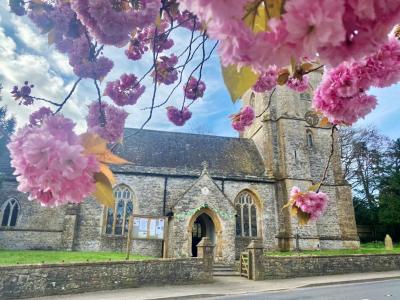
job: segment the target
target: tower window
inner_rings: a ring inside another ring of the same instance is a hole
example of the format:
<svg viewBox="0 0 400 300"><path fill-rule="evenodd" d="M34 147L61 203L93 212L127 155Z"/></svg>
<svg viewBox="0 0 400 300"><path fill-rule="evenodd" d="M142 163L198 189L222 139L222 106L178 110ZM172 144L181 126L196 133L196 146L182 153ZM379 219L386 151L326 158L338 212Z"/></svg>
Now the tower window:
<svg viewBox="0 0 400 300"><path fill-rule="evenodd" d="M311 101L311 95L308 93L301 93L300 96L300 100L305 101Z"/></svg>
<svg viewBox="0 0 400 300"><path fill-rule="evenodd" d="M314 145L313 136L313 132L312 134L311 130L307 130L306 133L307 143L308 147L313 147Z"/></svg>
<svg viewBox="0 0 400 300"><path fill-rule="evenodd" d="M250 97L249 104L254 110L255 104L255 96L254 92L252 92Z"/></svg>
<svg viewBox="0 0 400 300"><path fill-rule="evenodd" d="M105 232L106 234L123 235L127 233L128 231L129 218L133 212L133 191L128 187L124 185L118 185L114 190L115 204L115 208L107 208L106 213Z"/></svg>
<svg viewBox="0 0 400 300"><path fill-rule="evenodd" d="M1 226L10 227L15 227L17 222L18 217L20 210L20 206L17 200L15 199L9 199L4 203L1 211L2 213Z"/></svg>

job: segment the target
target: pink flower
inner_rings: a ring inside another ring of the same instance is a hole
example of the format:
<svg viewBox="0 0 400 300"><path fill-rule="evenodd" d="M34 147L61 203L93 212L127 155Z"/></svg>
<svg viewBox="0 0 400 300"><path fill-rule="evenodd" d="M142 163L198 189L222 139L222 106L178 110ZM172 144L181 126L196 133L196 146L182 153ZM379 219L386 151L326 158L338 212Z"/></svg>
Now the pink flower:
<svg viewBox="0 0 400 300"><path fill-rule="evenodd" d="M111 143L111 142L115 142L122 138L125 121L128 115L127 112L114 106L107 104L103 102L100 109L99 102L93 102L89 107L89 112L87 118L86 118L89 131L92 131L98 134L104 139Z"/></svg>
<svg viewBox="0 0 400 300"><path fill-rule="evenodd" d="M169 85L175 82L178 78L178 72L175 68L175 66L178 62L178 57L173 54L170 57L166 56L161 56L160 58L157 62L157 67L155 72L154 70L151 76L160 83L165 83L163 84Z"/></svg>
<svg viewBox="0 0 400 300"><path fill-rule="evenodd" d="M190 77L187 82L188 83L183 86L185 97L192 100L203 97L206 86L204 82L200 80L198 80L194 77Z"/></svg>
<svg viewBox="0 0 400 300"><path fill-rule="evenodd" d="M166 108L167 110L167 116L170 121L177 126L182 126L191 118L192 114L189 110L188 107L185 107L181 110L173 106L170 106Z"/></svg>
<svg viewBox="0 0 400 300"><path fill-rule="evenodd" d="M293 205L300 209L303 212L309 214L311 220L317 220L325 212L329 200L328 195L322 192L318 192L310 191L302 193L298 187L293 187L290 193L290 200L294 200Z"/></svg>
<svg viewBox="0 0 400 300"><path fill-rule="evenodd" d="M17 177L19 191L24 192L29 194L29 200L36 200L45 206L56 206L68 203L80 203L95 190L94 175L100 169L95 155L86 155L78 137L73 131L74 124L72 121L61 116L48 115L43 117L41 125L31 126L26 126L13 135L9 147L11 155L11 164L16 169L14 173Z"/></svg>
<svg viewBox="0 0 400 300"><path fill-rule="evenodd" d="M252 125L253 122L255 118L255 114L253 109L249 106L244 106L240 111L238 114L235 114L231 116L232 122L232 126L235 130L240 131L244 131L248 126Z"/></svg>
<svg viewBox="0 0 400 300"><path fill-rule="evenodd" d="M294 77L290 77L287 82L286 85L293 90L300 93L304 92L308 89L309 85L309 77L306 75L305 75L300 79Z"/></svg>
<svg viewBox="0 0 400 300"><path fill-rule="evenodd" d="M114 102L116 104L120 106L129 105L135 105L139 97L143 94L145 90L144 86L139 84L137 77L133 74L122 74L119 80L108 82L105 90L104 94L110 97Z"/></svg>
<svg viewBox="0 0 400 300"><path fill-rule="evenodd" d="M270 91L274 88L275 88L277 84L278 74L278 70L276 66L277 65L272 65L267 68L267 69L259 78L256 83L253 87L253 91L261 93L263 92Z"/></svg>
<svg viewBox="0 0 400 300"><path fill-rule="evenodd" d="M41 107L40 109L32 113L29 118L31 127L32 126L40 126L43 122L44 119L49 116L53 114L52 110L46 107Z"/></svg>
<svg viewBox="0 0 400 300"><path fill-rule="evenodd" d="M11 92L13 99L14 97L16 101L20 100L19 101L20 106L22 104L27 106L33 104L34 100L34 98L30 95L32 90L33 87L34 89L34 85L29 85L29 81L25 81L23 86L19 89L19 87L18 86L14 86L12 91Z"/></svg>
<svg viewBox="0 0 400 300"><path fill-rule="evenodd" d="M335 46L345 40L345 29L343 23L343 17L345 6L344 0L338 0L334 1L328 0L318 0L314 1L304 0L298 0L294 1L287 1L285 7L286 13L282 16L288 32L287 41L301 46L303 52L298 54L300 56L307 56L314 57L320 47L330 47Z"/></svg>

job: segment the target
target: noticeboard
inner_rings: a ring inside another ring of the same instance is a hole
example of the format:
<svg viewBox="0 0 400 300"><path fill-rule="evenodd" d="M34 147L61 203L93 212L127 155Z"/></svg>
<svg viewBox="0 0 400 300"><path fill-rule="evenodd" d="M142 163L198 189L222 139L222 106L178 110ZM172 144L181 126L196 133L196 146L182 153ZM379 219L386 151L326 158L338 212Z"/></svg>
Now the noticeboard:
<svg viewBox="0 0 400 300"><path fill-rule="evenodd" d="M142 239L161 240L165 240L165 229L167 218L165 217L150 216L132 215L131 218L132 218L131 227L132 239Z"/></svg>

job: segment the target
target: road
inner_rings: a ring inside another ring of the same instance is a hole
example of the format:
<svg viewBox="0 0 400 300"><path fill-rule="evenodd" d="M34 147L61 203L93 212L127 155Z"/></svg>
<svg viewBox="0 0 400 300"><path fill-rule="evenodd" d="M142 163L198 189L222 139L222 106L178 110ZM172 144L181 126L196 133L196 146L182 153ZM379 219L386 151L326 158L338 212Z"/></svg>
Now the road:
<svg viewBox="0 0 400 300"><path fill-rule="evenodd" d="M318 300L392 300L400 300L400 279L394 279L392 280L388 280L371 282L333 285L317 287L300 288L296 289L281 291L256 293L241 295L208 298L206 299L252 300Z"/></svg>

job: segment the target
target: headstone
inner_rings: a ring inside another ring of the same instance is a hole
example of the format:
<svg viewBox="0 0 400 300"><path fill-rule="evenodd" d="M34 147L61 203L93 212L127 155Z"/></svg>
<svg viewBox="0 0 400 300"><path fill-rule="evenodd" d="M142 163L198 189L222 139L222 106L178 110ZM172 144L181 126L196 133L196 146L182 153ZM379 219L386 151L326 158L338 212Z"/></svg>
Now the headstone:
<svg viewBox="0 0 400 300"><path fill-rule="evenodd" d="M391 235L386 234L384 241L385 245L385 250L393 250L393 242L391 237L389 236Z"/></svg>

